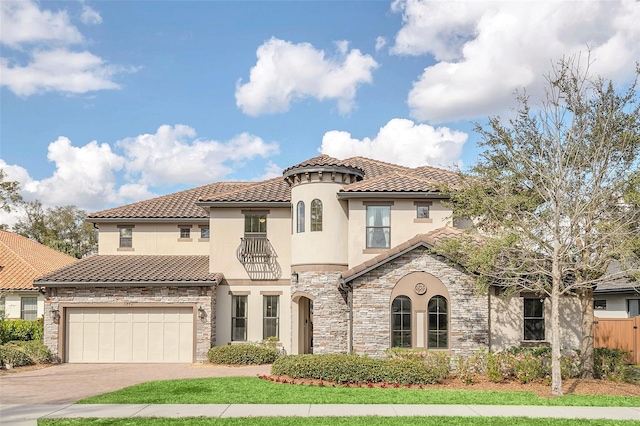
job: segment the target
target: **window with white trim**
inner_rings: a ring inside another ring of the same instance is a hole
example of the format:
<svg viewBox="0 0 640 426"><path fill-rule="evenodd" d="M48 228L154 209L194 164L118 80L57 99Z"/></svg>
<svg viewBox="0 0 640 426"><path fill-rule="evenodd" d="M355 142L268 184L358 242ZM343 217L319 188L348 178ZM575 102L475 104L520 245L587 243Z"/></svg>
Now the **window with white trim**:
<svg viewBox="0 0 640 426"><path fill-rule="evenodd" d="M279 295L263 295L263 339L266 339L270 337L279 337Z"/></svg>
<svg viewBox="0 0 640 426"><path fill-rule="evenodd" d="M120 227L119 230L119 247L122 248L131 248L132 246L132 227Z"/></svg>
<svg viewBox="0 0 640 426"><path fill-rule="evenodd" d="M311 203L311 231L314 232L318 231L322 231L323 214L323 210L322 201L318 199L314 199Z"/></svg>
<svg viewBox="0 0 640 426"><path fill-rule="evenodd" d="M390 248L390 206L378 206L368 205L366 208L366 248Z"/></svg>
<svg viewBox="0 0 640 426"><path fill-rule="evenodd" d="M37 297L21 297L21 319L30 321L37 319Z"/></svg>
<svg viewBox="0 0 640 426"><path fill-rule="evenodd" d="M247 341L247 295L232 295L232 326L231 341Z"/></svg>
<svg viewBox="0 0 640 426"><path fill-rule="evenodd" d="M299 201L297 204L297 233L301 233L305 232L305 205L303 201Z"/></svg>

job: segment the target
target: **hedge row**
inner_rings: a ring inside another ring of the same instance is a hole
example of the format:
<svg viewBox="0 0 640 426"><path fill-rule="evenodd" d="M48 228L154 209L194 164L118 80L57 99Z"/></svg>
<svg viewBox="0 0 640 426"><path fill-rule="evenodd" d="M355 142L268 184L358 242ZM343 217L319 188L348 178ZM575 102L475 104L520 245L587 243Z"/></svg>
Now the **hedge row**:
<svg viewBox="0 0 640 426"><path fill-rule="evenodd" d="M281 357L272 364L271 374L276 375L286 375L296 379L305 378L323 380L338 383L378 383L385 382L391 384L429 384L442 382L450 372L450 358L444 353L431 353L425 357L428 361L417 359L401 358L379 359L364 356L341 354L320 354L290 355Z"/></svg>
<svg viewBox="0 0 640 426"><path fill-rule="evenodd" d="M253 344L234 344L232 345L220 346L212 347L208 352L208 360L213 363L220 364L233 364L238 365L261 364L271 364L280 356L280 352L277 348Z"/></svg>
<svg viewBox="0 0 640 426"><path fill-rule="evenodd" d="M40 319L32 321L28 321L20 319L4 319L0 321L0 345L10 341L21 341L42 340L44 332L44 322L42 317Z"/></svg>
<svg viewBox="0 0 640 426"><path fill-rule="evenodd" d="M35 364L50 363L52 360L52 355L48 347L45 346L42 341L35 340L37 341L13 341L0 346L0 360L3 365L10 364L16 367Z"/></svg>

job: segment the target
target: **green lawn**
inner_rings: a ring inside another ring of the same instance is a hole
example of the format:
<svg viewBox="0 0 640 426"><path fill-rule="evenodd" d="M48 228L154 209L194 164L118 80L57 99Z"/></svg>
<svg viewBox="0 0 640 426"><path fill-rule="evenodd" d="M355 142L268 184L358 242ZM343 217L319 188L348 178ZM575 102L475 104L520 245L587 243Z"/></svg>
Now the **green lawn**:
<svg viewBox="0 0 640 426"><path fill-rule="evenodd" d="M508 392L461 390L419 389L395 389L340 387L326 387L279 384L257 378L245 377L230 377L226 378L191 379L148 382L105 394L81 400L79 404L270 404L274 403L281 404L452 404L487 405L617 406L632 407L640 406L640 397L601 396L585 395L567 395L556 398L541 398L530 392Z"/></svg>
<svg viewBox="0 0 640 426"><path fill-rule="evenodd" d="M281 425L286 426L372 426L396 424L410 426L464 426L468 425L481 426L566 426L574 425L587 426L626 426L637 425L637 421L603 420L566 419L531 419L519 417L322 417L310 418L283 417L279 418L237 418L215 419L192 418L178 419L143 418L111 419L42 419L38 421L38 426L79 426L83 425L98 426L163 426L171 425L182 426L202 426L206 425L221 426L234 426L238 425L259 426Z"/></svg>

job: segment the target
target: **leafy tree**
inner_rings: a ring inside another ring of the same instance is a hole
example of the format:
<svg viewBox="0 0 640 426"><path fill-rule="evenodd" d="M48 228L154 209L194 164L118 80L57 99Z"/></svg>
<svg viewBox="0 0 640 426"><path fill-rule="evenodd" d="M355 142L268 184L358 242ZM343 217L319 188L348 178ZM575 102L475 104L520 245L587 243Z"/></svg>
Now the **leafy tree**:
<svg viewBox="0 0 640 426"><path fill-rule="evenodd" d="M14 207L22 201L22 198L19 192L20 187L18 182L6 180L6 174L4 170L0 169L0 209L6 212L10 212Z"/></svg>
<svg viewBox="0 0 640 426"><path fill-rule="evenodd" d="M475 126L482 138L480 145L484 149L479 160L456 191L450 191L456 218L474 219L474 228L483 236L482 243L473 235L443 243L437 250L453 256L477 273L479 286L498 284L511 291L530 291L549 297L551 316L548 329L552 348L552 394L562 395L560 366L561 346L560 329L561 297L580 297L584 309L582 351L585 374L593 373L593 287L608 278L605 273L610 263L615 260L628 269L637 258L639 209L632 206L636 192L640 148L640 110L635 91L639 68L636 72L636 81L624 91L618 91L612 82L589 74L589 64L581 66L580 56L558 61L547 78L545 88L546 98L539 106L531 107L527 94L517 93L518 106L516 117L504 123L498 116L490 118L487 126Z"/></svg>
<svg viewBox="0 0 640 426"><path fill-rule="evenodd" d="M57 250L64 252L77 258L81 258L97 251L97 241L98 235L92 224L85 222L87 214L84 210L79 209L73 205L43 209L42 204L38 199L24 204L24 214L13 227L14 231L18 233Z"/></svg>

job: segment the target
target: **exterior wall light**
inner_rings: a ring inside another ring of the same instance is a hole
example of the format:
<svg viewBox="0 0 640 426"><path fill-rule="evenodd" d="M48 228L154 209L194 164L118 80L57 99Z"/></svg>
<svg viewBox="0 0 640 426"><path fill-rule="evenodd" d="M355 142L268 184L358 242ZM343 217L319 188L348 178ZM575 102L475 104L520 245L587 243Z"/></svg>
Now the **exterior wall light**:
<svg viewBox="0 0 640 426"><path fill-rule="evenodd" d="M59 310L52 307L50 310L51 319L52 318L54 323L58 323L60 319L60 315Z"/></svg>
<svg viewBox="0 0 640 426"><path fill-rule="evenodd" d="M198 311L199 317L201 321L205 321L206 315L206 311L200 306L199 308L198 306Z"/></svg>
<svg viewBox="0 0 640 426"><path fill-rule="evenodd" d="M299 281L299 276L297 272L292 272L291 275L291 281L294 283L298 283Z"/></svg>

